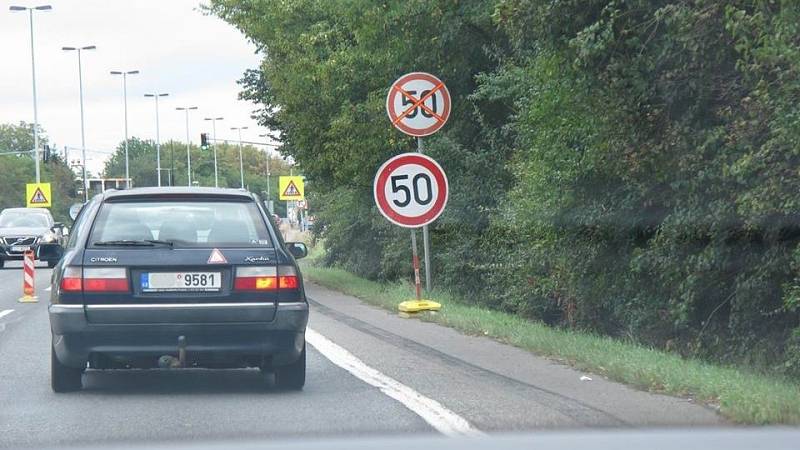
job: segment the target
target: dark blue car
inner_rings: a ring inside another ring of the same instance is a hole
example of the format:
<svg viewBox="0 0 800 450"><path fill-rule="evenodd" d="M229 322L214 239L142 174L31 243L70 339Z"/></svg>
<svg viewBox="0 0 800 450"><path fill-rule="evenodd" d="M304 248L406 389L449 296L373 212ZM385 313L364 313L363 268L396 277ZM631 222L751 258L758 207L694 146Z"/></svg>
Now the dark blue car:
<svg viewBox="0 0 800 450"><path fill-rule="evenodd" d="M305 381L305 330L309 314L301 274L294 260L308 254L304 243L285 243L255 195L243 190L169 187L106 192L85 205L76 218L71 235L53 275L49 312L52 334L52 389L58 393L82 388L82 373L88 369L182 367L231 368L256 367L266 372L274 372L276 386L287 389L301 389Z"/></svg>

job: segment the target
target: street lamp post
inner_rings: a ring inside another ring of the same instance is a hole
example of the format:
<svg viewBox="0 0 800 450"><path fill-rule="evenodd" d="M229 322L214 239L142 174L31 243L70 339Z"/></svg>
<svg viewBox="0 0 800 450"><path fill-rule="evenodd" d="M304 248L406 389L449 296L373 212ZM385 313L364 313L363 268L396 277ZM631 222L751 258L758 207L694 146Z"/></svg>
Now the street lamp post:
<svg viewBox="0 0 800 450"><path fill-rule="evenodd" d="M15 6L10 6L9 10L13 12L24 11L29 11L31 52L32 80L33 103L34 115L34 124L33 128L34 144L35 173L36 183L41 182L40 172L39 149L39 141L38 110L37 101L36 80L34 42L33 21L33 11L47 11L52 10L52 5L41 5L33 7Z"/></svg>
<svg viewBox="0 0 800 450"><path fill-rule="evenodd" d="M122 75L123 77L124 110L124 120L125 138L124 142L125 160L125 167L126 189L130 188L129 158L128 151L128 126L127 103L127 75L139 74L139 70L133 70L131 71L111 71L111 75Z"/></svg>
<svg viewBox="0 0 800 450"><path fill-rule="evenodd" d="M266 199L269 205L270 197L270 162L271 156L269 152L269 147L265 147L266 165L266 180L267 182ZM259 137L270 137L270 134L260 134Z"/></svg>
<svg viewBox="0 0 800 450"><path fill-rule="evenodd" d="M176 110L183 111L185 112L186 127L187 147L187 166L188 186L191 187L192 186L191 173L191 167L190 144L189 121L189 110L196 110L199 108L196 106L188 106L186 107L177 107Z"/></svg>
<svg viewBox="0 0 800 450"><path fill-rule="evenodd" d="M157 184L160 188L161 184L161 173L160 144L160 137L159 114L159 97L165 97L169 95L168 93L154 93L152 94L144 94L145 97L150 97L155 99L156 123L156 139L157 161L157 177L158 181Z"/></svg>
<svg viewBox="0 0 800 450"><path fill-rule="evenodd" d="M220 120L220 121L225 119L222 117L218 117L214 118L205 118L204 120L208 121L212 121L212 143L214 163L214 167L215 187L219 187L218 182L218 166L216 144L216 129L215 125L216 121Z"/></svg>
<svg viewBox="0 0 800 450"><path fill-rule="evenodd" d="M85 50L95 50L97 46L91 45L92 46L76 47L62 47L62 50L67 51L76 51L78 58L79 87L80 107L81 137L82 161L82 173L84 197L85 202L88 202L88 188L87 181L86 158L85 130L84 113L83 93L81 52Z"/></svg>
<svg viewBox="0 0 800 450"><path fill-rule="evenodd" d="M246 127L231 127L231 130L238 130L239 140L238 145L240 164L240 172L241 186L242 190L245 187L244 184L243 158L242 153L242 138L241 131L249 128L245 126Z"/></svg>

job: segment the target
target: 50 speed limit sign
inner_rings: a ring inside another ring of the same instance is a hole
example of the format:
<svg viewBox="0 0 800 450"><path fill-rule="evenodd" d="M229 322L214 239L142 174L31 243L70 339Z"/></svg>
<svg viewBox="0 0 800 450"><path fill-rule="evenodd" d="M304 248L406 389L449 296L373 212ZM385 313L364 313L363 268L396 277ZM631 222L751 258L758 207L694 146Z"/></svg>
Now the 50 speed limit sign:
<svg viewBox="0 0 800 450"><path fill-rule="evenodd" d="M388 116L394 126L406 134L417 137L423 137L433 134L443 126L449 117L451 106L451 100L449 92L443 82L435 76L424 72L412 72L401 77L393 83L387 95L386 106Z"/></svg>
<svg viewBox="0 0 800 450"><path fill-rule="evenodd" d="M421 227L432 222L442 213L447 202L449 189L446 175L440 165L434 159L419 153L405 153L391 158L382 165L375 176L373 188L374 198L380 212L391 222L402 227L411 228Z"/></svg>

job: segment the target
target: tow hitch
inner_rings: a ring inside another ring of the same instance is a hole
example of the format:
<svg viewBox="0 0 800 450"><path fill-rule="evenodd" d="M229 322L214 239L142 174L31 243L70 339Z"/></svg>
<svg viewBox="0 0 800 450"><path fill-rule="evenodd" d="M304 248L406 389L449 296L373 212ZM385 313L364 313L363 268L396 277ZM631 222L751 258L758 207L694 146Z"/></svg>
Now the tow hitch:
<svg viewBox="0 0 800 450"><path fill-rule="evenodd" d="M163 355L158 360L158 366L163 369L174 368L183 368L187 367L187 353L186 349L187 345L187 340L185 336L182 335L178 337L178 359L171 355Z"/></svg>
<svg viewBox="0 0 800 450"><path fill-rule="evenodd" d="M179 364L181 368L186 368L186 349L187 341L185 336L182 335L178 337L178 356Z"/></svg>

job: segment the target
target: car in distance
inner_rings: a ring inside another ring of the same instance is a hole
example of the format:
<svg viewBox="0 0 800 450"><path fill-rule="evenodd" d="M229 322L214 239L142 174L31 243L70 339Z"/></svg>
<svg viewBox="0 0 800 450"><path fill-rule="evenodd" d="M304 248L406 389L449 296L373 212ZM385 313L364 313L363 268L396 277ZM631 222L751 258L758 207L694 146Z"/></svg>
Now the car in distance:
<svg viewBox="0 0 800 450"><path fill-rule="evenodd" d="M47 262L49 267L54 267L58 263L57 250L50 248L63 246L67 229L61 222L55 222L48 209L42 208L8 208L0 211L0 267L4 266L6 260L22 260L26 250L33 250L36 254L37 258Z"/></svg>
<svg viewBox="0 0 800 450"><path fill-rule="evenodd" d="M83 370L170 367L238 368L253 367L274 375L277 388L302 389L305 382L306 353L305 338L308 310L301 274L294 259L308 255L303 243L284 243L255 195L239 189L163 187L110 191L96 196L80 210L59 265L53 273L49 312L52 334L51 361L51 386L57 392L81 389Z"/></svg>

